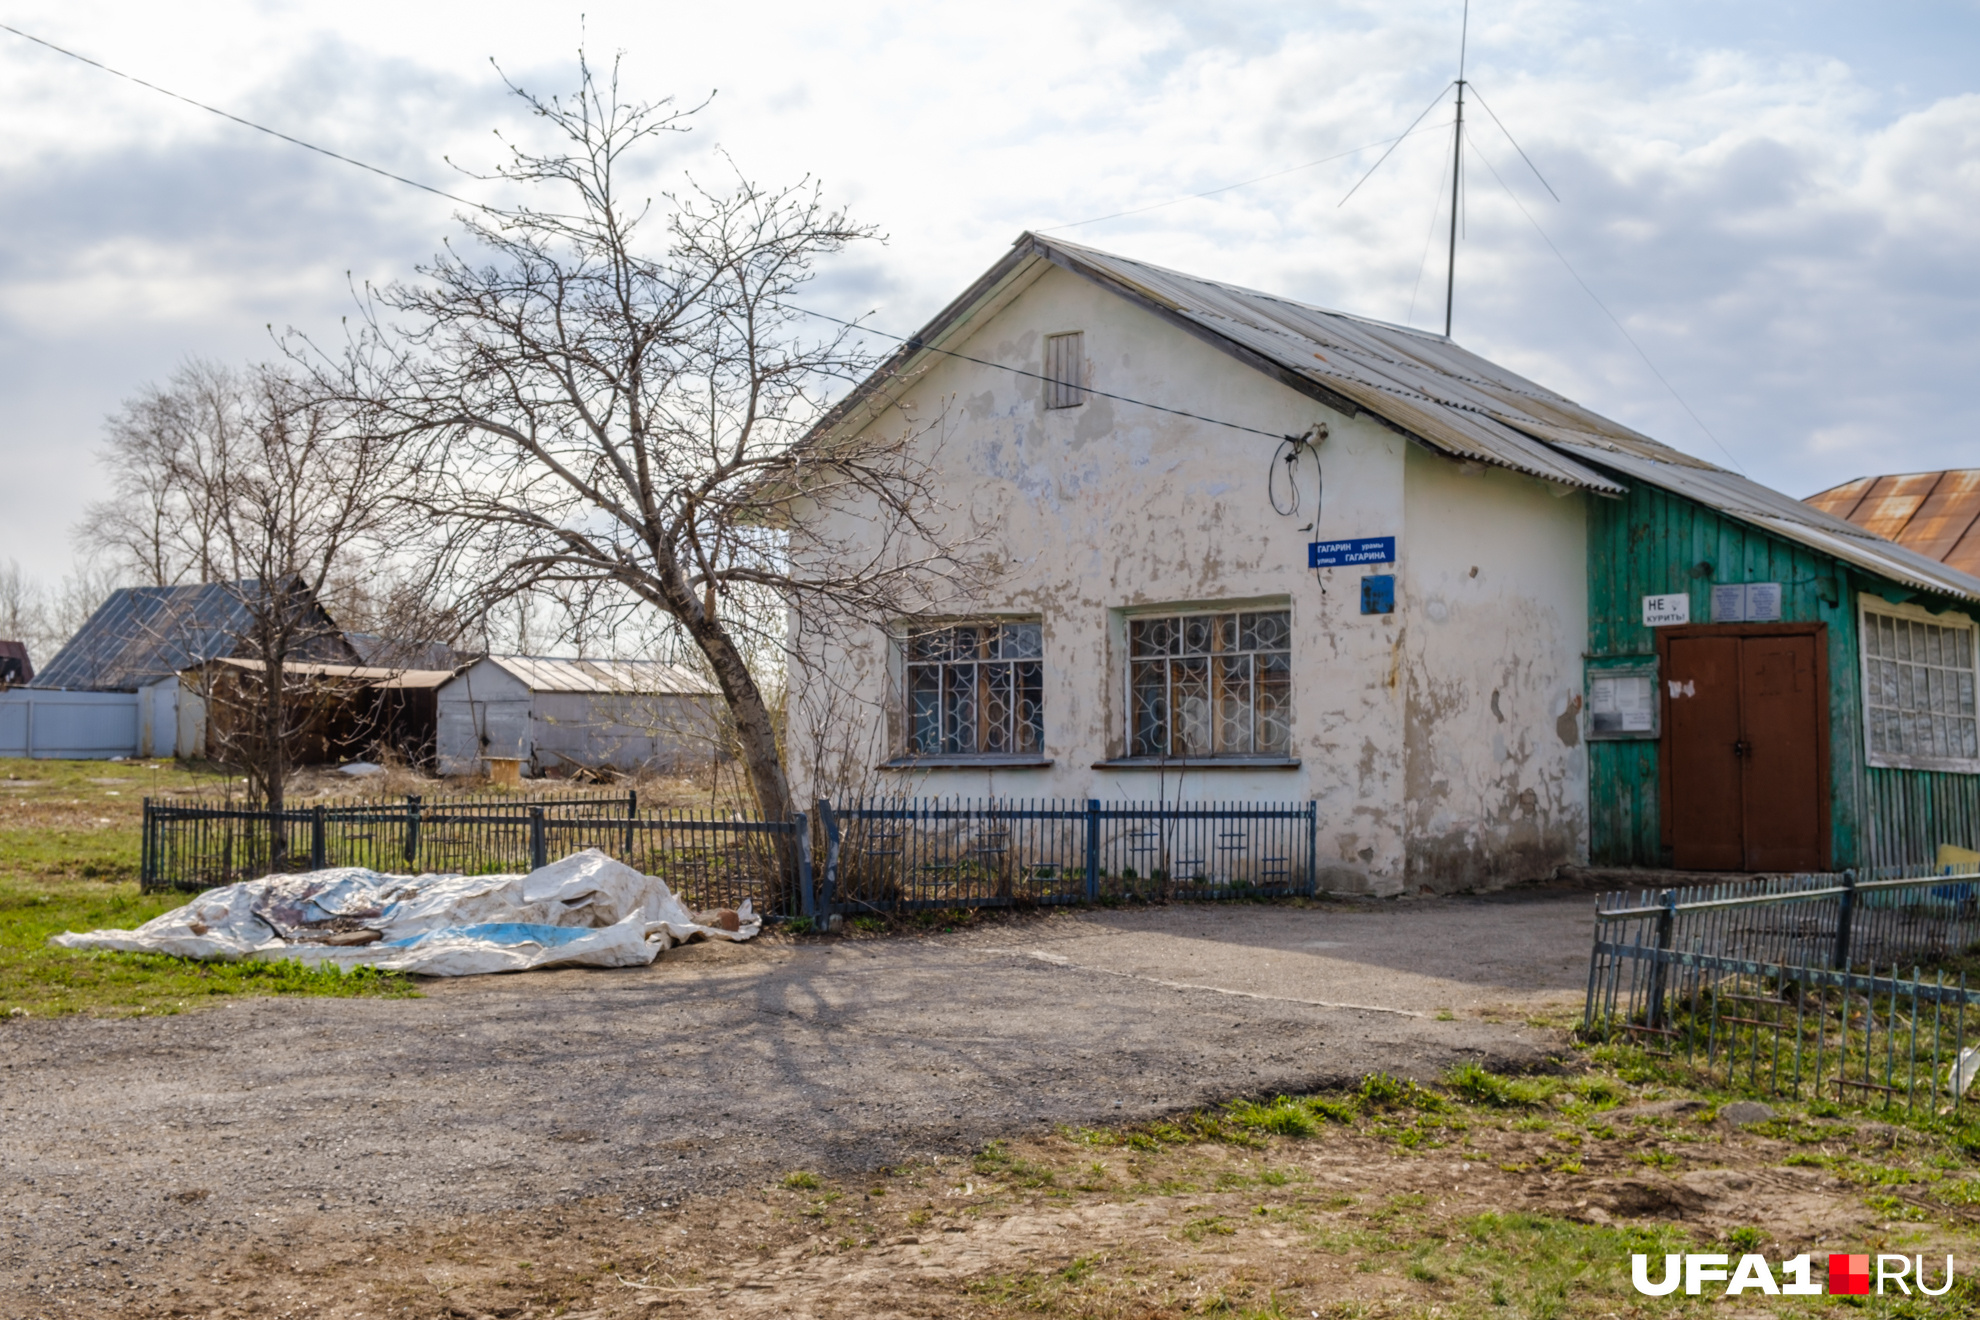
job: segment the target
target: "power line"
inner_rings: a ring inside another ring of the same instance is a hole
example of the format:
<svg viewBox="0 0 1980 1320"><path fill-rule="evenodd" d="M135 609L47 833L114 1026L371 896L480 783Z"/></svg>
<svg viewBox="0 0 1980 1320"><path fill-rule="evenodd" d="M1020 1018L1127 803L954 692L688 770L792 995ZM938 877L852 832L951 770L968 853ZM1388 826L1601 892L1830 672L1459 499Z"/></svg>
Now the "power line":
<svg viewBox="0 0 1980 1320"><path fill-rule="evenodd" d="M292 136L165 88L107 65L1 22L0 31L4 31L99 70L253 130L388 179L482 211L493 213L492 208Z"/></svg>
<svg viewBox="0 0 1980 1320"><path fill-rule="evenodd" d="M1157 203L1048 227L1042 227L1033 231L1043 233L1078 227L1116 218L1136 215L1188 201L1216 196L1226 192L1347 158L1378 146L1393 146L1414 133L1444 126L1440 124L1417 129L1413 127L1397 137L1368 144L1340 153L1212 189L1173 198Z"/></svg>
<svg viewBox="0 0 1980 1320"><path fill-rule="evenodd" d="M1473 143L1475 150L1496 180L1575 281L1603 312L1645 363L1652 373L1697 425L1713 442L1741 474L1745 475L1743 467L1727 447L1705 423L1659 369L1622 323L1579 274L1554 242L1502 178L1486 154Z"/></svg>
<svg viewBox="0 0 1980 1320"><path fill-rule="evenodd" d="M1065 383L1045 375L929 345L916 336L904 337L810 309L778 303L785 310L832 322L856 331L895 341L913 349L935 353L1052 384ZM1168 414L1282 441L1298 442L1300 438L1188 412L1143 400L1080 386L1079 393L1108 399Z"/></svg>

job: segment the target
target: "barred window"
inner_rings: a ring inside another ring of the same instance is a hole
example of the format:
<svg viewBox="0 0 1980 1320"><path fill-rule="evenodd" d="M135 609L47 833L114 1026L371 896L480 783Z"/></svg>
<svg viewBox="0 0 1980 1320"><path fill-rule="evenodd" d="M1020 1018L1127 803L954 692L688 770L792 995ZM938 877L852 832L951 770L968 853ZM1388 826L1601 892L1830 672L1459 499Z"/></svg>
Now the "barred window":
<svg viewBox="0 0 1980 1320"><path fill-rule="evenodd" d="M1039 754L1043 753L1041 630L1038 622L985 622L916 632L906 642L906 693L909 754L918 755Z"/></svg>
<svg viewBox="0 0 1980 1320"><path fill-rule="evenodd" d="M1045 341L1046 408L1054 409L1078 406L1085 402L1085 393L1082 388L1084 371L1083 360L1083 332L1073 332L1048 336Z"/></svg>
<svg viewBox="0 0 1980 1320"><path fill-rule="evenodd" d="M1289 754L1292 701L1289 612L1270 611L1139 618L1129 620L1130 754L1139 758Z"/></svg>
<svg viewBox="0 0 1980 1320"><path fill-rule="evenodd" d="M1976 723L1975 629L1970 625L1932 623L1867 609L1863 612L1863 647L1865 655L1865 706L1870 755L1910 762L1969 763L1980 758L1980 729Z"/></svg>

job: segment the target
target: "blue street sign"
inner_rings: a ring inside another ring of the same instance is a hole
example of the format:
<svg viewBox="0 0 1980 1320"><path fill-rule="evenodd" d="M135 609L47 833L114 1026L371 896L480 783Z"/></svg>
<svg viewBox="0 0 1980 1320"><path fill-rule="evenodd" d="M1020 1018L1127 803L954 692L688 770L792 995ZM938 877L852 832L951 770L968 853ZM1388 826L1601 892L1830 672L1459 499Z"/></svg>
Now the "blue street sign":
<svg viewBox="0 0 1980 1320"><path fill-rule="evenodd" d="M1395 538L1390 536L1309 543L1309 568L1315 568L1395 562Z"/></svg>

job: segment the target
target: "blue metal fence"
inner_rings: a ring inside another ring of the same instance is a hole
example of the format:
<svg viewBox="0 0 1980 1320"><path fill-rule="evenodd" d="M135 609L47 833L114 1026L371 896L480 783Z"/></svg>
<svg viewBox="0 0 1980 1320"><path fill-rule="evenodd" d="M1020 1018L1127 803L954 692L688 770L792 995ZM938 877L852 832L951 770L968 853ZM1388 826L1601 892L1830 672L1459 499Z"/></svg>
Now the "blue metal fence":
<svg viewBox="0 0 1980 1320"><path fill-rule="evenodd" d="M768 914L812 917L943 907L1313 895L1317 815L1314 803L886 798L817 804L817 812L769 822L752 813L652 810L629 794L607 797L326 803L275 812L146 802L141 880L145 890L198 889L264 874L277 863L290 871L353 864L377 869L474 873L528 869L593 846L667 882L698 906L733 906L746 896Z"/></svg>
<svg viewBox="0 0 1980 1320"><path fill-rule="evenodd" d="M825 888L820 911L847 913L927 908L1095 902L1123 898L1158 899L1264 897L1314 893L1317 813L1315 803L1195 802L1108 802L1095 799L880 799L817 805L825 836Z"/></svg>

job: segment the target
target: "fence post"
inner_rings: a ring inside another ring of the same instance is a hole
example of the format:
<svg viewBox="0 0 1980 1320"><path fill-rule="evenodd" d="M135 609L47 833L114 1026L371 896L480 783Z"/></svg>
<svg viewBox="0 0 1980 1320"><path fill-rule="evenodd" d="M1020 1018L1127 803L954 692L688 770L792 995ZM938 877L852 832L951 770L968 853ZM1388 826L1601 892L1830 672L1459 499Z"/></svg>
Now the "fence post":
<svg viewBox="0 0 1980 1320"><path fill-rule="evenodd" d="M407 864L416 865L420 834L422 797L416 794L408 794L407 799L407 824L405 836L404 857Z"/></svg>
<svg viewBox="0 0 1980 1320"><path fill-rule="evenodd" d="M797 844L798 864L798 893L801 915L815 919L816 904L813 887L814 881L810 829L810 821L806 813L798 812L794 815Z"/></svg>
<svg viewBox="0 0 1980 1320"><path fill-rule="evenodd" d="M1306 805L1306 896L1310 898L1317 894L1317 802L1310 799Z"/></svg>
<svg viewBox="0 0 1980 1320"><path fill-rule="evenodd" d="M152 798L146 797L143 801L143 820L141 840L140 891L149 893L155 880L154 866L155 862L153 835L154 820Z"/></svg>
<svg viewBox="0 0 1980 1320"><path fill-rule="evenodd" d="M638 812L638 796L636 788L627 793L627 824L625 832L625 860L630 863L635 849L635 830Z"/></svg>
<svg viewBox="0 0 1980 1320"><path fill-rule="evenodd" d="M547 844L544 821L544 810L540 805L528 808L530 834L529 841L531 870L538 870L548 865Z"/></svg>
<svg viewBox="0 0 1980 1320"><path fill-rule="evenodd" d="M1664 1026L1664 995L1668 962L1661 956L1653 959L1649 984L1648 1026L1654 1029ZM1667 953L1673 946L1675 926L1676 896L1674 890L1666 889L1660 895L1662 910L1659 914L1657 928L1657 947L1660 953Z"/></svg>
<svg viewBox="0 0 1980 1320"><path fill-rule="evenodd" d="M1086 808L1085 856L1086 898L1089 903L1097 902L1099 895L1099 844L1100 800L1088 798Z"/></svg>
<svg viewBox="0 0 1980 1320"><path fill-rule="evenodd" d="M817 800L817 811L825 830L827 846L823 889L816 918L828 926L835 906L841 856L841 834L836 814L827 800Z"/></svg>
<svg viewBox="0 0 1980 1320"><path fill-rule="evenodd" d="M313 807L311 813L311 829L310 862L312 870L324 870L327 864L326 852L325 808L319 803Z"/></svg>
<svg viewBox="0 0 1980 1320"><path fill-rule="evenodd" d="M1843 893L1840 897L1836 933L1831 965L1833 969L1846 971L1850 964L1853 912L1855 900L1856 872L1852 869L1846 869L1843 874Z"/></svg>

